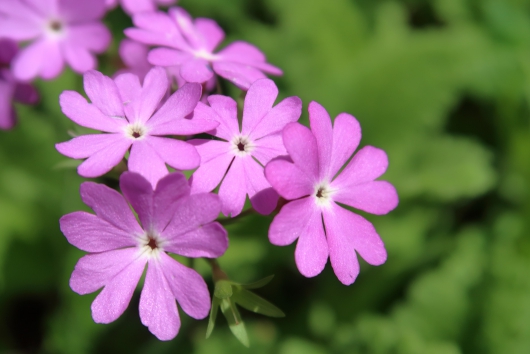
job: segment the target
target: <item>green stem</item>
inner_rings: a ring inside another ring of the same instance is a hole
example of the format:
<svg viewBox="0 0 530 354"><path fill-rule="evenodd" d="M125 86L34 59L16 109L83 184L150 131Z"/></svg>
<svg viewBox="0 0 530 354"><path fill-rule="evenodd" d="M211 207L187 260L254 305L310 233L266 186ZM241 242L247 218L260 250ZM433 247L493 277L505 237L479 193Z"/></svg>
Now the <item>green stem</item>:
<svg viewBox="0 0 530 354"><path fill-rule="evenodd" d="M221 270L220 266L216 259L205 258L207 259L206 260L210 265L212 269L212 274L214 282L218 282L220 280L227 280L229 279L225 272Z"/></svg>

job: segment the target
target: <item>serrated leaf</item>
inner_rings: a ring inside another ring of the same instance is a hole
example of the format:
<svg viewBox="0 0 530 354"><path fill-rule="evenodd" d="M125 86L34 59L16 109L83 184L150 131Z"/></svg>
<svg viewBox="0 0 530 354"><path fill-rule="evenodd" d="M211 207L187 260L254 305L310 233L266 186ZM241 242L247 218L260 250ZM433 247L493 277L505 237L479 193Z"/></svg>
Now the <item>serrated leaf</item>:
<svg viewBox="0 0 530 354"><path fill-rule="evenodd" d="M227 320L231 331L234 335L241 343L247 347L249 347L249 342L248 337L245 326L241 318L241 316L235 304L230 298L221 300L220 308L223 314Z"/></svg>
<svg viewBox="0 0 530 354"><path fill-rule="evenodd" d="M240 286L246 289L255 289L260 288L264 286L270 282L274 277L274 275L269 275L271 276L268 276L255 282L254 282L247 284L241 284Z"/></svg>
<svg viewBox="0 0 530 354"><path fill-rule="evenodd" d="M250 311L271 317L285 317L285 314L277 307L271 303L259 296L245 289L241 288L235 291L232 297L232 300L244 308Z"/></svg>
<svg viewBox="0 0 530 354"><path fill-rule="evenodd" d="M206 338L209 338L215 326L215 323L220 303L220 301L217 297L213 296L209 319L208 325L206 333Z"/></svg>

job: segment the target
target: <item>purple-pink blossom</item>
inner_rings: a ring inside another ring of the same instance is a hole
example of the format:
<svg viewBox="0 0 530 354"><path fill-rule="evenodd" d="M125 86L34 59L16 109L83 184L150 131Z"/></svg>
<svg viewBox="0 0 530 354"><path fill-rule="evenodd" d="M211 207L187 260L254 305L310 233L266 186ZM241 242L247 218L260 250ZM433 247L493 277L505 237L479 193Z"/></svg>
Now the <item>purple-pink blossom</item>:
<svg viewBox="0 0 530 354"><path fill-rule="evenodd" d="M69 64L74 71L81 73L96 67L97 61L94 53L101 53L110 45L111 34L101 21L105 13L105 0L0 0L0 37L4 37L19 41L33 41L27 46L21 50L13 60L12 67L14 76L20 80L29 80L39 76L45 79L52 79L59 75L63 69L65 62Z"/></svg>
<svg viewBox="0 0 530 354"><path fill-rule="evenodd" d="M156 10L158 6L169 6L175 4L177 0L104 0L108 9L113 8L120 2L122 7L127 14L133 14L143 12L151 12Z"/></svg>
<svg viewBox="0 0 530 354"><path fill-rule="evenodd" d="M25 104L33 104L37 102L38 98L38 94L34 87L27 83L18 81L14 77L9 68L10 63L18 51L18 47L15 41L3 38L0 41L0 129L11 129L16 123L16 113L12 102L17 102Z"/></svg>
<svg viewBox="0 0 530 354"><path fill-rule="evenodd" d="M361 138L361 129L357 119L346 113L339 114L335 119L333 127L327 111L315 101L309 104L309 115L311 130L297 123L288 124L283 131L283 141L291 159L279 158L269 162L265 168L265 174L267 179L279 194L290 202L285 205L274 219L269 230L269 239L274 245L282 246L290 244L298 238L295 254L296 266L305 277L317 276L324 268L329 256L335 274L343 284L348 285L354 282L359 272L359 264L355 251L369 264L380 265L386 261L387 255L383 242L372 224L363 217L344 208L342 204L376 215L386 214L397 206L398 198L396 190L389 182L377 180L386 170L388 165L387 155L383 150L370 146L366 146L358 151L348 163L347 162L357 148Z"/></svg>
<svg viewBox="0 0 530 354"><path fill-rule="evenodd" d="M131 73L137 75L141 82L153 66L147 60L147 56L149 51L149 47L141 43L125 38L120 43L118 51L120 57L125 65L125 68L115 73L115 76L125 73Z"/></svg>
<svg viewBox="0 0 530 354"><path fill-rule="evenodd" d="M124 30L127 36L137 41L147 44L162 47L153 49L149 54L148 59L153 65L168 66L180 66L180 74L185 81L203 83L209 81L214 77L214 73L232 82L246 91L255 80L266 77L264 73L276 75L281 75L282 71L276 67L266 62L265 55L256 47L246 42L236 41L216 53L213 52L223 40L225 35L223 31L214 20L203 18L193 20L187 12L181 8L170 8L167 14L162 12L143 13L135 15L133 19L136 28L131 28Z"/></svg>
<svg viewBox="0 0 530 354"><path fill-rule="evenodd" d="M123 195L104 185L85 181L80 188L81 198L96 214L80 211L65 215L60 220L60 227L68 242L80 249L90 253L79 260L70 278L71 289L80 294L88 294L103 288L92 303L92 317L96 323L109 323L117 319L127 307L146 265L147 270L140 298L139 311L141 321L159 340L170 340L176 336L180 327L180 319L175 299L183 310L191 317L201 319L208 315L210 307L210 296L205 282L195 270L186 267L169 256L166 251L187 257L204 257L213 258L221 256L228 247L227 231L215 220L220 211L220 201L216 195L207 193L191 195L185 175L175 172L161 179L154 190L149 182L140 175L132 172L124 172L120 178L120 185ZM128 206L129 202L139 217L140 225Z"/></svg>
<svg viewBox="0 0 530 354"><path fill-rule="evenodd" d="M288 97L273 107L279 91L272 80L260 79L251 85L245 97L241 130L238 123L236 102L228 96L214 95L208 97L209 106L199 102L195 111L195 116L216 119L220 124L211 134L222 140L200 139L190 140L196 147L201 157L201 165L194 173L191 179L192 192L210 192L220 183L219 195L223 204L222 213L234 217L242 211L247 194L255 210L263 214L269 214L276 206L279 197L265 178L262 167L273 158L287 154L282 142L281 131L285 125L300 118L302 104L299 97Z"/></svg>
<svg viewBox="0 0 530 354"><path fill-rule="evenodd" d="M200 157L195 147L187 142L163 136L172 135L192 135L216 128L220 124L213 119L191 116L201 96L201 85L194 83L188 83L173 94L160 106L161 102L168 90L168 79L165 70L156 66L146 75L142 86L137 75L129 74L118 75L114 80L96 71L90 71L84 74L84 89L92 103L88 103L78 92L66 91L60 95L60 103L63 113L73 121L81 126L105 132L104 134L89 134L76 137L69 141L57 144L56 148L62 154L75 159L87 159L78 168L78 173L85 177L95 177L103 175L119 163L129 149L128 170L142 174L154 186L168 171L166 164L178 170L187 170L197 168L200 163Z"/></svg>

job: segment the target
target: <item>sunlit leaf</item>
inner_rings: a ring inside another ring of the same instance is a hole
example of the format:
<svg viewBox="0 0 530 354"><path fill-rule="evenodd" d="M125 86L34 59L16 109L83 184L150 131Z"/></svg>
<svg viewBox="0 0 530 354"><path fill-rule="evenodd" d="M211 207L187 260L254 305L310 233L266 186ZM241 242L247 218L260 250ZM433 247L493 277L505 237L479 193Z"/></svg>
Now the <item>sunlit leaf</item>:
<svg viewBox="0 0 530 354"><path fill-rule="evenodd" d="M285 314L277 307L271 303L259 296L243 288L238 288L234 293L232 297L233 301L244 308L250 311L264 315L272 317L285 317Z"/></svg>
<svg viewBox="0 0 530 354"><path fill-rule="evenodd" d="M264 286L270 282L274 277L274 275L269 275L271 276L268 276L255 282L254 282L247 284L241 284L242 287L246 289L255 289L260 288Z"/></svg>
<svg viewBox="0 0 530 354"><path fill-rule="evenodd" d="M210 313L208 325L206 333L206 338L209 338L215 326L215 323L220 303L220 301L215 295L212 300L211 310Z"/></svg>
<svg viewBox="0 0 530 354"><path fill-rule="evenodd" d="M228 322L230 329L234 335L241 343L247 347L249 347L249 342L247 332L244 323L241 318L241 316L234 302L230 298L221 300L221 310Z"/></svg>

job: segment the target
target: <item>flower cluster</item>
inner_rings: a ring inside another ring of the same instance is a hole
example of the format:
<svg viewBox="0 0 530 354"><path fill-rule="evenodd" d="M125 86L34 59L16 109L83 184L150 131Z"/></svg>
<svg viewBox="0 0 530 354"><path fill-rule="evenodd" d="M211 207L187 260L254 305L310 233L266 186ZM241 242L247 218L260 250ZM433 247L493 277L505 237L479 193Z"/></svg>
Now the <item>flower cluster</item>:
<svg viewBox="0 0 530 354"><path fill-rule="evenodd" d="M302 110L302 100L297 97L288 97L276 103L279 93L278 86L264 74L282 75L282 71L267 62L264 54L251 44L239 40L216 52L225 35L214 20L203 18L193 19L183 8L173 7L166 12L157 11L156 4L171 5L173 0L122 0L121 5L133 18L134 27L124 30L127 37L120 45L120 55L127 67L116 72L112 78L97 71L94 53L102 53L110 43L110 33L101 22L107 8L116 6L118 0L8 0L0 0L0 36L10 38L0 41L0 64L7 65L0 73L0 128L10 128L14 121L11 100L33 103L37 96L26 81L38 76L49 80L60 74L65 62L83 75L85 97L76 91L63 91L59 100L63 113L76 124L96 131L56 145L57 150L67 157L84 160L76 170L82 177L97 178L113 170L128 169L118 177L121 193L102 184L85 181L81 186L81 198L96 214L78 211L62 216L60 228L70 244L89 253L78 261L70 280L70 287L80 295L103 289L92 303L92 316L97 323L111 323L124 312L143 273L147 269L139 306L141 322L160 340L169 340L177 335L180 325L177 303L191 317L201 319L208 315L212 302L205 282L199 274L170 257L168 253L189 257L217 258L224 254L228 246L228 233L216 220L221 212L224 220L241 216L248 196L252 209L263 215L275 214L269 229L270 242L281 247L297 241L295 261L300 273L307 277L317 276L329 260L339 282L352 285L359 273L358 254L371 265L380 265L386 261L386 249L373 224L349 208L377 215L386 214L398 205L397 192L389 182L377 180L387 170L388 160L383 150L368 145L356 152L361 139L361 125L351 114L341 113L333 121L325 109L315 101L308 104L310 128L298 123ZM212 91L219 77L226 79L242 90L245 96L241 115L235 99ZM230 303L231 290L222 300L213 299L215 314L220 303L223 312ZM214 280L234 285L218 268ZM237 286L238 292L255 301L256 296ZM31 41L18 53L15 41ZM270 305L266 312L281 315L281 311ZM191 171L189 180L181 171Z"/></svg>

